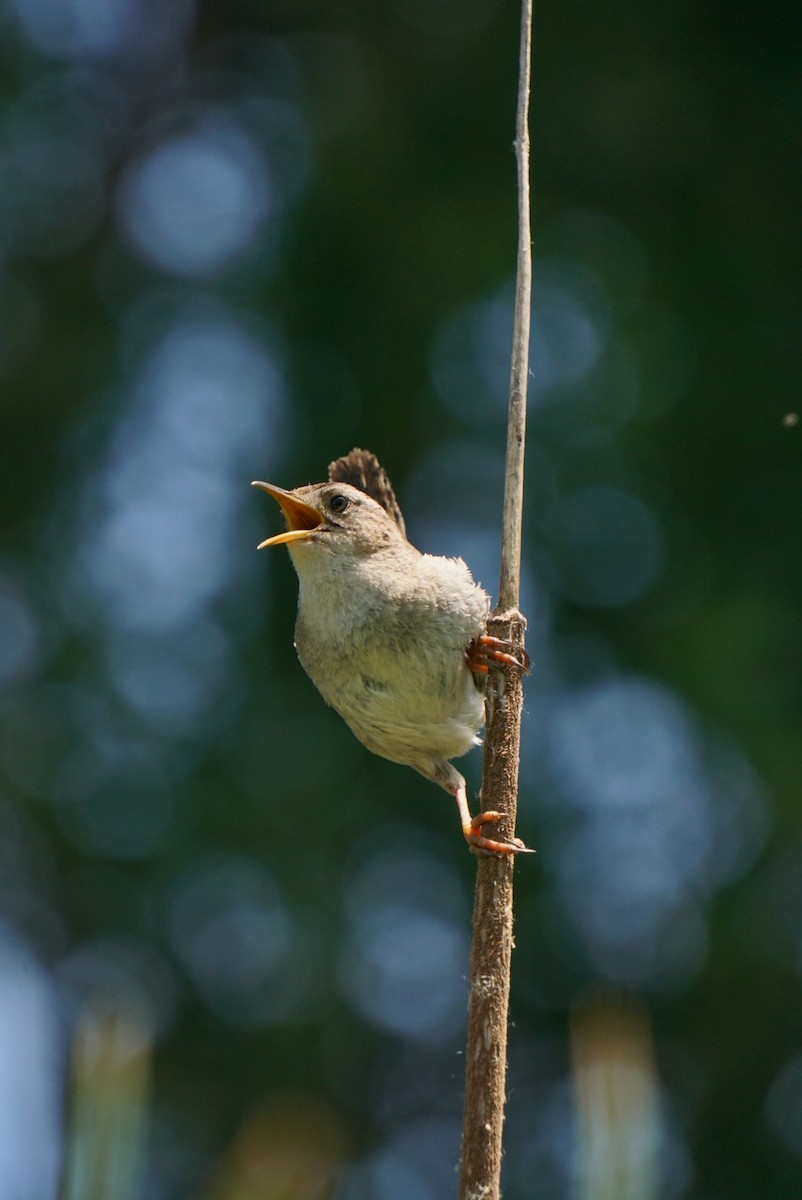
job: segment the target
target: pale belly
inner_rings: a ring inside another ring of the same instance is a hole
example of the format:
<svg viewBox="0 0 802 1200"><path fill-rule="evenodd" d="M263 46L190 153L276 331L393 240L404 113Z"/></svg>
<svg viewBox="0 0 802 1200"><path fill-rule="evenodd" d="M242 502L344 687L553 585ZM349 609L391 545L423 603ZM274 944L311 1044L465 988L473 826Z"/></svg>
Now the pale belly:
<svg viewBox="0 0 802 1200"><path fill-rule="evenodd" d="M419 681L420 687L414 694L393 689L392 684L361 676L360 686L354 686L330 701L343 717L357 737L373 752L394 761L420 766L425 759L427 767L432 760L450 760L461 756L479 742L477 735L484 722L484 703L469 671L464 668L451 695L445 697L426 690L425 681Z"/></svg>
<svg viewBox="0 0 802 1200"><path fill-rule="evenodd" d="M461 756L479 741L477 734L484 722L484 698L461 654L424 668L410 660L356 662L353 657L326 655L325 666L319 654L308 655L300 644L298 649L302 664L328 703L338 711L360 741L374 753L394 761L414 766L428 774L434 761L447 760Z"/></svg>

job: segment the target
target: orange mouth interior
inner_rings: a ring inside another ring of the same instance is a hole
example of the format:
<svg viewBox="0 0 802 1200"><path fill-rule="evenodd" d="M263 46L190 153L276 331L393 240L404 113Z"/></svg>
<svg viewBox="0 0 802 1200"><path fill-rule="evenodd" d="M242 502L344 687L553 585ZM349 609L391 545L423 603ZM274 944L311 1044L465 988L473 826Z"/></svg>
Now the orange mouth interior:
<svg viewBox="0 0 802 1200"><path fill-rule="evenodd" d="M287 521L288 529L284 532L269 538L262 542L257 548L262 549L270 546L305 540L323 523L323 516L317 509L301 500L291 492L262 481L254 481L253 485L265 491L278 502Z"/></svg>

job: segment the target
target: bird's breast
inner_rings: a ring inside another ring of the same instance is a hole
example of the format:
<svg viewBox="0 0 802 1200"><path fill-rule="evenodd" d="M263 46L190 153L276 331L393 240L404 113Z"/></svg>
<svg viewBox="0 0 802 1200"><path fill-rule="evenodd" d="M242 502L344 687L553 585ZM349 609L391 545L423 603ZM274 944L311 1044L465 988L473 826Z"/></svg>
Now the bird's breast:
<svg viewBox="0 0 802 1200"><path fill-rule="evenodd" d="M418 752L441 757L455 757L469 749L483 720L483 699L464 660L467 646L482 630L487 609L487 595L474 583L465 565L458 560L437 559L411 552L402 562L382 561L379 555L364 561L333 564L334 569L324 570L325 558L318 559L320 569L299 573L299 605L295 642L302 665L325 699L342 715L360 739L376 753L408 763Z"/></svg>

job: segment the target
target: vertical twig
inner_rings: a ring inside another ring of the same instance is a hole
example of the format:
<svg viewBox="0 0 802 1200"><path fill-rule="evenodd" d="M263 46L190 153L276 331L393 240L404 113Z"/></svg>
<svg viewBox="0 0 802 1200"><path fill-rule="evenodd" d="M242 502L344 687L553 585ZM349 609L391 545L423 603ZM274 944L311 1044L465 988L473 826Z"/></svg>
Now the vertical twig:
<svg viewBox="0 0 802 1200"><path fill-rule="evenodd" d="M142 1195L152 1047L150 1034L133 1013L98 995L82 1014L73 1044L69 1131L66 1143L59 1194L62 1200L131 1200Z"/></svg>
<svg viewBox="0 0 802 1200"><path fill-rule="evenodd" d="M508 1010L513 921L513 858L492 857L478 859L474 907L464 1113L461 1161L460 1200L499 1200L505 1094ZM526 622L519 610L526 406L531 296L531 253L528 110L531 67L532 0L522 0L520 63L515 148L517 163L519 222L518 252L507 442L499 602L487 625L489 633L522 646ZM504 838L513 837L516 819L521 719L523 696L520 672L493 670L488 678L482 808L503 813L497 832Z"/></svg>

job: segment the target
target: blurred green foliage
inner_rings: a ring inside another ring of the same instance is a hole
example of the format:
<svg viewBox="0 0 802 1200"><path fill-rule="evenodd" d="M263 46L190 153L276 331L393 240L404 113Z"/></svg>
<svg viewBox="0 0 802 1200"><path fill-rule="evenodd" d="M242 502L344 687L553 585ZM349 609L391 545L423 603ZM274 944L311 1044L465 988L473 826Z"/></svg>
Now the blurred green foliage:
<svg viewBox="0 0 802 1200"><path fill-rule="evenodd" d="M0 359L3 429L0 445L0 1021L7 1065L0 1103L0 1194L36 1198L54 1195L63 1138L88 1136L77 1117L102 1101L69 1070L67 1046L92 1012L112 1010L153 1060L148 1116L131 1195L426 1200L455 1192L472 866L446 798L411 772L369 756L313 691L291 650L296 581L284 552L254 553L277 519L247 484L262 477L288 487L323 478L328 461L356 444L374 449L395 481L412 541L428 551L463 555L490 591L496 582L516 211L512 152L519 11L506 0L387 4L9 0L0 17ZM599 985L639 996L655 1039L659 1197L785 1200L802 1192L800 592L799 259L799 11L786 4L757 8L682 3L537 6L532 107L535 288L524 592L535 672L528 689L520 831L540 855L519 867L505 1195L511 1200L577 1195L576 1117L568 1046L570 1013Z"/></svg>

